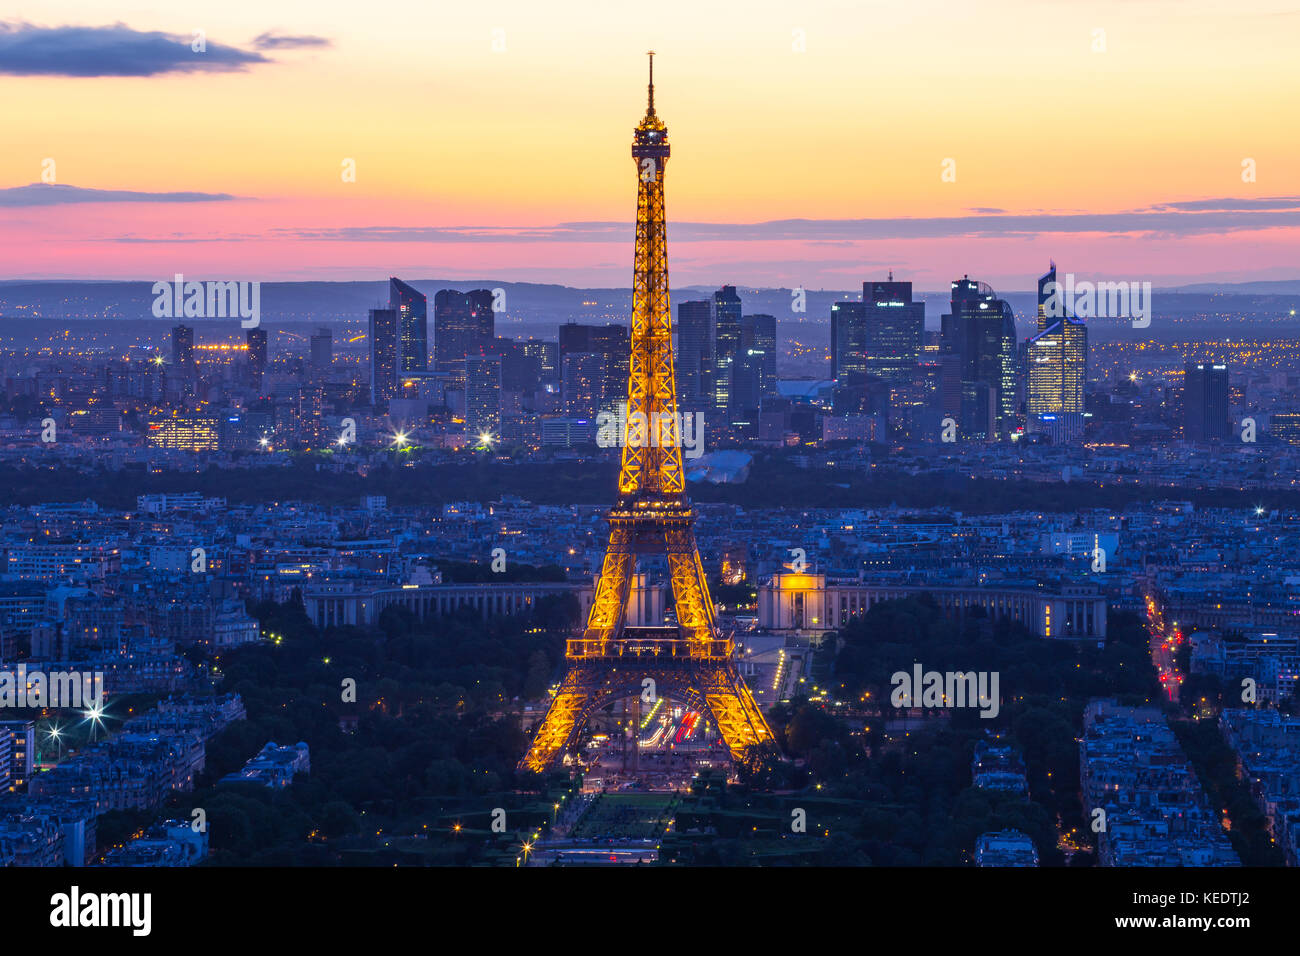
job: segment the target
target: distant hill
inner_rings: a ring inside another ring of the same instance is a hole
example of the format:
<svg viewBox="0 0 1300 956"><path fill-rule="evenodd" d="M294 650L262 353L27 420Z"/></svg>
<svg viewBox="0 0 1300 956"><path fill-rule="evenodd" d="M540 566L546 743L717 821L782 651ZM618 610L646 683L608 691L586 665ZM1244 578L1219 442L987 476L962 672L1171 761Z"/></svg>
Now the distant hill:
<svg viewBox="0 0 1300 956"><path fill-rule="evenodd" d="M1300 278L1290 280L1256 281L1237 283L1197 283L1165 289L1156 288L1157 292L1165 291L1177 293L1197 293L1225 295L1300 295Z"/></svg>
<svg viewBox="0 0 1300 956"><path fill-rule="evenodd" d="M1300 311L1299 279L1231 284L1201 283L1154 291L1154 321L1144 337L1180 337L1226 333L1257 334L1300 331L1300 321L1291 311ZM556 284L509 282L493 279L462 280L406 279L431 299L439 289L503 289L506 309L498 319L498 329L508 336L531 330L550 337L555 324L570 322L625 322L631 309L632 290L613 288L575 288ZM152 319L152 281L0 280L0 318L61 322ZM261 319L271 325L311 322L364 322L368 309L387 304L387 279L368 281L263 282L261 286ZM845 290L806 290L798 298L791 289L738 286L745 313L777 315L784 339L796 335L800 324L825 325L834 301L859 299L861 286ZM1037 295L1031 291L997 291L1013 306L1022 338L1034 327ZM915 296L926 303L927 326L934 330L947 309L949 290L917 291ZM1135 333L1127 320L1089 319L1096 342ZM710 297L714 287L686 286L673 289L672 304ZM801 297L803 312L794 311Z"/></svg>

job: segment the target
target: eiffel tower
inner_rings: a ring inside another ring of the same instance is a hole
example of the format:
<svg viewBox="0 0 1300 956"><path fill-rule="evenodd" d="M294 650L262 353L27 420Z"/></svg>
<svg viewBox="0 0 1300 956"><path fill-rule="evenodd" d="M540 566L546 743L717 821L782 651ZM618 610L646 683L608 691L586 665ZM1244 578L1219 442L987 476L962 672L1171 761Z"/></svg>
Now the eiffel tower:
<svg viewBox="0 0 1300 956"><path fill-rule="evenodd" d="M568 752L591 715L614 700L641 696L645 690L678 700L712 718L737 765L753 766L776 748L773 734L733 663L733 640L717 631L714 609L693 533L694 515L686 493L677 404L667 265L664 171L670 150L666 125L655 113L652 51L646 114L634 131L632 154L637 166L638 190L628 392L617 500L608 517L611 534L583 637L567 641L567 671L519 769L541 772L551 767ZM626 609L638 554L665 554L676 607L676 625L639 628L626 623Z"/></svg>

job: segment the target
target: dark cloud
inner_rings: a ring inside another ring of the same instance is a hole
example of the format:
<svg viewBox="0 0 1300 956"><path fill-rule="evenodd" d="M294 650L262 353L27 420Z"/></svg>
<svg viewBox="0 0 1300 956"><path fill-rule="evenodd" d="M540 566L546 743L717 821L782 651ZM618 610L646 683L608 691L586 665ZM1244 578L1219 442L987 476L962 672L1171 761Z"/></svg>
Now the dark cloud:
<svg viewBox="0 0 1300 956"><path fill-rule="evenodd" d="M149 203L184 203L233 200L238 197L222 193L180 192L144 192L125 190L108 190L79 187L70 185L34 183L24 186L0 188L0 208L33 207L85 203L117 203L126 202Z"/></svg>
<svg viewBox="0 0 1300 956"><path fill-rule="evenodd" d="M1164 203L1143 209L1110 213L1066 213L977 214L945 217L856 219L790 219L751 223L670 222L670 239L679 242L797 241L832 243L869 240L1028 236L1046 233L1119 235L1137 233L1170 236L1185 236L1300 227L1300 198L1272 197L1251 200L1222 199ZM630 222L571 222L539 227L489 227L467 226L427 227L376 226L285 230L285 235L298 239L335 241L498 243L503 242L629 242L632 234Z"/></svg>
<svg viewBox="0 0 1300 956"><path fill-rule="evenodd" d="M1162 203L1149 208L1156 210L1175 210L1192 212L1239 210L1268 210L1291 209L1300 207L1300 197L1266 197L1262 198L1224 198Z"/></svg>
<svg viewBox="0 0 1300 956"><path fill-rule="evenodd" d="M327 38L310 35L282 35L269 30L261 34L252 41L252 45L259 50L310 48L323 48L332 46L332 41Z"/></svg>
<svg viewBox="0 0 1300 956"><path fill-rule="evenodd" d="M140 77L177 72L228 72L245 70L250 65L272 62L260 53L220 44L207 39L205 52L192 51L193 36L137 31L122 23L105 26L74 26L44 27L21 22L0 24L0 74L81 77Z"/></svg>

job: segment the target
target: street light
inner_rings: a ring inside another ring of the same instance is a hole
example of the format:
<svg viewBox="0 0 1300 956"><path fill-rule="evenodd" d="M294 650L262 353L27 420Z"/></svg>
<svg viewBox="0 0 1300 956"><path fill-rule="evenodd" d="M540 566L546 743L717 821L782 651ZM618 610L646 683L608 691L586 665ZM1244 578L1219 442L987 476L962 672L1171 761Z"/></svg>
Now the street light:
<svg viewBox="0 0 1300 956"><path fill-rule="evenodd" d="M94 738L95 730L99 727L103 727L104 723L103 719L104 709L102 702L96 702L83 712L83 722L91 723L92 739Z"/></svg>
<svg viewBox="0 0 1300 956"><path fill-rule="evenodd" d="M46 735L57 744L59 756L59 760L61 760L62 750L62 731L56 726L51 726Z"/></svg>

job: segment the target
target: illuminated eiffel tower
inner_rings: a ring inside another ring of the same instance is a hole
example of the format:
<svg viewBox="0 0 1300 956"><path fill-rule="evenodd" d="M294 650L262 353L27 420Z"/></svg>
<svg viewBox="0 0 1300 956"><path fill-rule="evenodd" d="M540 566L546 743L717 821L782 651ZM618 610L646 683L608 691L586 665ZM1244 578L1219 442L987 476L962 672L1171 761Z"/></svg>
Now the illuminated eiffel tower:
<svg viewBox="0 0 1300 956"><path fill-rule="evenodd" d="M637 164L638 193L628 392L617 502L609 514L609 542L584 635L566 642L567 671L519 769L543 771L562 759L591 715L614 700L642 696L645 691L678 700L712 718L736 763L751 766L776 749L773 734L732 661L733 642L719 632L694 534L694 516L686 492L680 440L670 316L663 172L670 152L666 124L655 114L652 51L647 112L634 132L632 155ZM666 555L676 607L676 626L640 627L626 625L626 609L638 554Z"/></svg>

